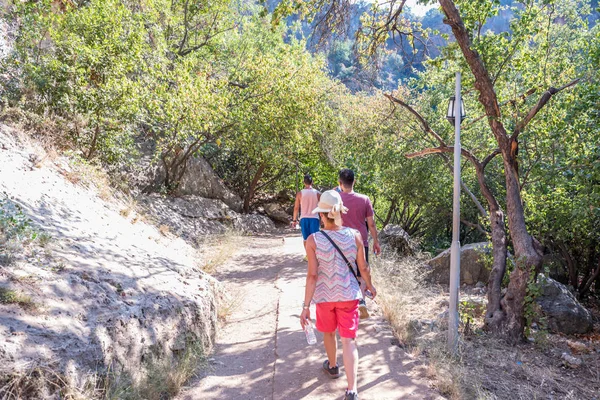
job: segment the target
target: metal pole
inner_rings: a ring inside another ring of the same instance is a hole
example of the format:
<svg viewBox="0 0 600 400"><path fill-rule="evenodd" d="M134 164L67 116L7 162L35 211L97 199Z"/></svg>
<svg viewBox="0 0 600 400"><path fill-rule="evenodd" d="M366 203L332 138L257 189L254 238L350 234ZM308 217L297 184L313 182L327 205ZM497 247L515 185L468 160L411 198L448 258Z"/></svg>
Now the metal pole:
<svg viewBox="0 0 600 400"><path fill-rule="evenodd" d="M454 156L454 180L453 203L453 227L451 253L450 278L449 320L448 331L448 344L449 350L452 354L456 354L458 346L458 328L459 324L458 303L460 279L460 239L459 235L460 223L460 177L461 173L460 169L461 153L460 135L461 115L461 75L459 71L456 74L455 113L455 133Z"/></svg>

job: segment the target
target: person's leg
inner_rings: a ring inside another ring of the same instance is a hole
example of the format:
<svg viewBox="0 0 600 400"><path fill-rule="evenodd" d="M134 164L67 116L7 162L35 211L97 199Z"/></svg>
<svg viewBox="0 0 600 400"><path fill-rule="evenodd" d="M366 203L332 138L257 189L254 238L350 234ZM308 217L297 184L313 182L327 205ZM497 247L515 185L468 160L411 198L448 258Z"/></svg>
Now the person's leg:
<svg viewBox="0 0 600 400"><path fill-rule="evenodd" d="M343 352L343 363L347 380L348 382L347 390L357 392L357 383L358 361L359 360L357 347L355 338L341 337Z"/></svg>
<svg viewBox="0 0 600 400"><path fill-rule="evenodd" d="M304 247L306 248L306 239L307 241L309 234L310 236L309 228L307 222L305 218L301 218L299 221L299 223L303 240Z"/></svg>
<svg viewBox="0 0 600 400"><path fill-rule="evenodd" d="M355 339L357 334L359 321L358 300L353 301L338 303L338 307L336 307L336 315L338 323L338 331L342 339L343 355L343 361L345 372L348 382L348 390L357 392L358 352Z"/></svg>
<svg viewBox="0 0 600 400"><path fill-rule="evenodd" d="M324 332L323 342L324 342L325 349L329 363L329 367L333 367L337 366L337 341L336 332L334 331L332 332Z"/></svg>
<svg viewBox="0 0 600 400"><path fill-rule="evenodd" d="M329 363L329 367L333 368L337 366L337 342L336 335L337 321L335 311L335 303L318 303L316 306L316 329L324 334L324 345Z"/></svg>

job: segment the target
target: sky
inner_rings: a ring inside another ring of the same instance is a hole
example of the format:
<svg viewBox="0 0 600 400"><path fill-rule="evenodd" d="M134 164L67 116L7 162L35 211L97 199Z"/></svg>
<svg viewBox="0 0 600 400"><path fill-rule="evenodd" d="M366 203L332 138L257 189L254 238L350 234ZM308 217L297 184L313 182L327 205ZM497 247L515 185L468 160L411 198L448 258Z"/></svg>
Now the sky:
<svg viewBox="0 0 600 400"><path fill-rule="evenodd" d="M417 4L417 0L407 0L406 5L410 7L412 13L418 16L422 16L426 14L426 13L429 9L437 7L437 4L425 6Z"/></svg>

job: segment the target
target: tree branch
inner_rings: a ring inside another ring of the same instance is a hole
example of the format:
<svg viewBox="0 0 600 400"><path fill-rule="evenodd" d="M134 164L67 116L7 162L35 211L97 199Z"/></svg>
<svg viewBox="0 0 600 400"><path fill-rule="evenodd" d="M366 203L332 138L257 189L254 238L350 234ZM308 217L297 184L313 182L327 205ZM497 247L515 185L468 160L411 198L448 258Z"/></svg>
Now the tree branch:
<svg viewBox="0 0 600 400"><path fill-rule="evenodd" d="M501 152L499 149L495 149L492 153L485 157L484 159L481 163L483 169L485 169L485 168L490 161L498 155L502 153Z"/></svg>
<svg viewBox="0 0 600 400"><path fill-rule="evenodd" d="M509 100L505 101L499 105L502 107L508 104L510 104L515 105L519 99L521 102L525 102L526 99L537 91L537 88L531 88L516 98ZM469 123L463 125L462 129L465 130L469 128L487 116L484 114L474 119L469 121Z"/></svg>
<svg viewBox="0 0 600 400"><path fill-rule="evenodd" d="M538 101L536 105L531 109L525 118L518 123L511 137L511 140L516 140L519 134L524 130L527 125L536 115L547 103L554 95L565 89L575 85L582 79L578 78L559 88L550 87L541 97Z"/></svg>
<svg viewBox="0 0 600 400"><path fill-rule="evenodd" d="M454 153L454 146L441 146L436 148L429 148L422 150L418 152L406 154L405 157L410 159L411 158L421 157L427 155L431 154L448 153ZM481 165L481 162L468 150L461 148L461 154L466 158L472 162L476 167Z"/></svg>
<svg viewBox="0 0 600 400"><path fill-rule="evenodd" d="M472 223L466 220L463 219L459 220L465 225L476 229L485 235L489 235L489 232L487 231L479 224Z"/></svg>
<svg viewBox="0 0 600 400"><path fill-rule="evenodd" d="M431 134L438 142L442 147L446 146L444 141L431 127L422 115L409 105L406 103L390 94L383 94L391 101L402 106L403 107L416 117L419 121L423 130L427 133Z"/></svg>

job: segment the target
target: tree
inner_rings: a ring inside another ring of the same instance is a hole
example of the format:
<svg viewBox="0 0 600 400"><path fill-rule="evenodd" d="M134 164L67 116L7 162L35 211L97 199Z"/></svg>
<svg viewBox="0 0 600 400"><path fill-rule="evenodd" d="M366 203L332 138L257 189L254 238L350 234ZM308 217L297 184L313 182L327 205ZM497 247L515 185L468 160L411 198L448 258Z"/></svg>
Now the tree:
<svg viewBox="0 0 600 400"><path fill-rule="evenodd" d="M548 27L553 22L552 15L554 2L525 1L523 8L517 8L518 17L512 27L512 33L504 33L504 40L497 44L499 37L488 37L482 29L483 21L497 12L499 2L477 1L459 1L462 15L452 0L439 0L440 5L446 17L444 21L451 29L466 66L472 72L473 84L478 93L478 101L484 113L498 151L489 154L499 154L502 158L508 225L515 254L516 266L511 275L507 293L501 302L493 301L500 306L493 315L496 329L501 330L509 340L514 342L522 337L525 324L524 312L527 287L531 277L540 268L542 259L542 246L528 231L521 194L518 153L520 137L532 121L554 95L578 83L578 76L559 76L562 82L555 86L546 82L544 91L535 104L530 104L530 95L539 90L539 82L532 93L525 89L524 102L513 101L514 115L503 115L495 86L507 67L519 66L517 62L529 56L525 50L523 58L519 59L521 53L540 30L539 20L535 17L540 14ZM378 6L367 20L371 22L364 31L368 32L366 48L369 54L375 54L389 35L406 35L414 38L414 24L401 17L405 1L391 1L383 12ZM312 6L335 16L338 3L334 7L321 3L307 2ZM430 152L445 152L453 150L442 143ZM471 152L463 152L464 156L485 167L483 162L473 158ZM498 56L501 45L509 44L507 53L504 46L502 56ZM503 271L498 271L494 280L503 275ZM335 18L331 17L328 21L335 25ZM549 40L544 48L551 49ZM498 226L503 226L502 221L498 221ZM499 285L493 292L499 291Z"/></svg>
<svg viewBox="0 0 600 400"><path fill-rule="evenodd" d="M74 131L75 141L82 149L85 157L92 160L99 152L103 160L110 162L125 158L127 151L131 146L131 129L123 129L134 122L138 112L138 87L136 78L144 46L142 21L118 0L92 0L86 6L77 8L67 4L62 10L54 10L50 1L43 1L34 4L26 3L15 6L14 16L22 25L17 42L16 62L23 67L23 93L35 93L29 104L34 108L47 108L51 112L69 119L77 116L83 120L81 128Z"/></svg>

